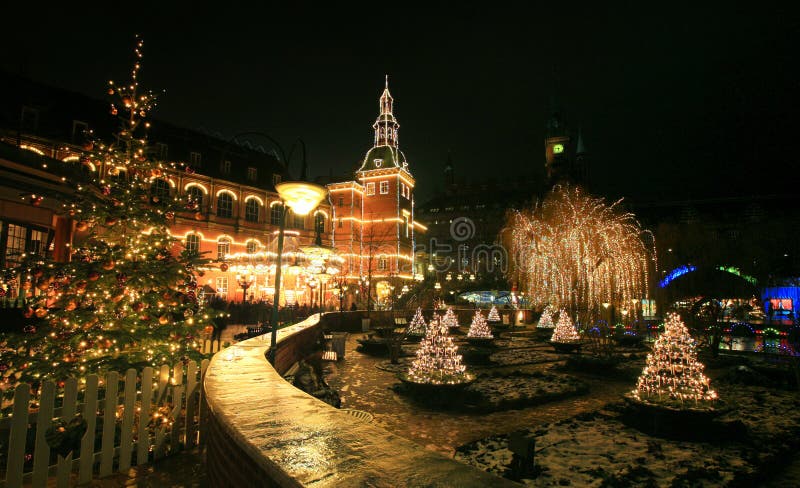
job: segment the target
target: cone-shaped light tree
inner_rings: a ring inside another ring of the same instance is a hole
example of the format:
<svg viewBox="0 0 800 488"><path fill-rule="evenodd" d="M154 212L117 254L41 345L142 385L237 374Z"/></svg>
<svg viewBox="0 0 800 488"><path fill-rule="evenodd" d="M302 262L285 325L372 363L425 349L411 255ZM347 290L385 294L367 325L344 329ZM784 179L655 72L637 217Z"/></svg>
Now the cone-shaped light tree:
<svg viewBox="0 0 800 488"><path fill-rule="evenodd" d="M558 321L553 332L551 342L564 343L579 341L580 337L569 315L565 310L561 310Z"/></svg>
<svg viewBox="0 0 800 488"><path fill-rule="evenodd" d="M457 327L459 326L457 317L453 311L452 307L448 307L444 316L441 320L442 324L447 327Z"/></svg>
<svg viewBox="0 0 800 488"><path fill-rule="evenodd" d="M418 383L443 385L464 383L472 380L472 376L466 372L466 368L462 363L462 358L448 333L448 328L438 316L434 315L429 324L426 336L421 342L415 358L406 375L407 380Z"/></svg>
<svg viewBox="0 0 800 488"><path fill-rule="evenodd" d="M109 111L119 119L119 128L110 144L89 135L75 177L66 181L74 190L74 201L64 204L64 211L77 221L70 261L65 263L52 262L39 256L25 256L20 267L8 271L4 277L5 287L18 286L27 308L25 316L36 315L38 323L26 327L23 334L9 333L0 338L0 342L16 354L3 354L4 367L16 381L34 382L46 378L58 380L97 371L173 363L189 358L199 359L198 340L201 329L211 324L214 312L203 307L194 273L200 257L184 250L180 242L170 235L168 227L178 211L186 211L187 203L172 193L169 173L184 169L155 159L147 141L148 117L155 104L154 93L140 89L138 78L141 66L142 42L137 38L134 66L130 80L120 85L109 82L108 94L113 100Z"/></svg>
<svg viewBox="0 0 800 488"><path fill-rule="evenodd" d="M484 338L489 339L493 338L490 327L488 325L480 310L476 310L476 311L468 332L467 337L472 338Z"/></svg>
<svg viewBox="0 0 800 488"><path fill-rule="evenodd" d="M426 333L427 325L422 312L421 307L418 307L414 316L409 324L408 328L407 333L411 335L422 335Z"/></svg>
<svg viewBox="0 0 800 488"><path fill-rule="evenodd" d="M538 328L554 328L555 326L552 315L552 308L549 304L543 311L541 316L537 325Z"/></svg>
<svg viewBox="0 0 800 488"><path fill-rule="evenodd" d="M492 322L492 323L501 321L501 318L496 307L497 306L492 305L487 317L488 322Z"/></svg>
<svg viewBox="0 0 800 488"><path fill-rule="evenodd" d="M710 388L709 380L703 373L704 365L697 360L696 342L692 339L686 326L677 314L670 314L664 325L664 331L654 344L652 353L647 356L646 366L638 379L636 389L631 392L636 399L647 402L684 407L710 407L717 398L717 393Z"/></svg>

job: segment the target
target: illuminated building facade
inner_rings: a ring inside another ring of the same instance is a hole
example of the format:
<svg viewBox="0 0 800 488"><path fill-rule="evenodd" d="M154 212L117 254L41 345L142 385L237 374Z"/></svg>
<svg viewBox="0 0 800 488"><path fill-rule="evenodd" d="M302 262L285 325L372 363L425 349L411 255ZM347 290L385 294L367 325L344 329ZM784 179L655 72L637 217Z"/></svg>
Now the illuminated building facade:
<svg viewBox="0 0 800 488"><path fill-rule="evenodd" d="M425 231L426 227L415 221L413 193L415 182L404 154L398 147L399 126L393 112L394 99L388 90L388 79L379 100L379 114L373 126L374 132L373 146L367 151L354 175L354 180L328 184L333 213L331 235L339 254L345 259L344 274L351 280L373 279L378 299L393 279L406 280L414 278L414 243L416 233Z"/></svg>

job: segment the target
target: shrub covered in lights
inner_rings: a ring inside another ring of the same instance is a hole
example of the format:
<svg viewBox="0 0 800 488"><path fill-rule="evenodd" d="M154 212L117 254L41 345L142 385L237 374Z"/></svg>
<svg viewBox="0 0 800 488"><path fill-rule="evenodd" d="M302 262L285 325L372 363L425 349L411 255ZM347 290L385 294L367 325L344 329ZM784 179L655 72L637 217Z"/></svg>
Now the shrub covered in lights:
<svg viewBox="0 0 800 488"><path fill-rule="evenodd" d="M192 203L170 193L169 173L180 170L176 164L155 161L147 141L148 117L156 102L154 93L140 89L138 82L142 43L138 40L135 51L136 57L131 80L120 87L111 81L107 93L113 100L110 106L111 115L119 118L119 129L112 144L105 143L89 132L80 163L86 167L82 180L66 181L75 188L74 200L62 209L77 222L70 263L58 263L35 256L21 256L21 266L7 271L3 277L3 288L6 293L17 293L24 302L24 316L39 319L21 333L7 333L0 340L0 347L5 347L0 362L6 381L36 382L43 378L57 379L108 369L123 371L148 365L173 364L185 358L199 359L198 342L200 332L211 324L214 312L203 307L194 272L201 261L197 256L182 250L181 242L170 235L168 227L178 212L196 212Z"/></svg>
<svg viewBox="0 0 800 488"><path fill-rule="evenodd" d="M492 339L493 337L491 330L482 314L480 310L476 310L467 335L468 338L479 338Z"/></svg>
<svg viewBox="0 0 800 488"><path fill-rule="evenodd" d="M636 389L631 392L632 396L639 401L682 407L710 407L717 398L717 393L710 388L709 380L703 373L704 365L697 360L696 342L692 339L686 326L677 314L670 314L664 325L664 331L655 342L652 353L647 356L646 366L638 380Z"/></svg>
<svg viewBox="0 0 800 488"><path fill-rule="evenodd" d="M418 307L414 316L408 326L407 334L412 335L425 335L427 326L422 312L421 307Z"/></svg>
<svg viewBox="0 0 800 488"><path fill-rule="evenodd" d="M553 332L551 341L558 343L568 343L580 341L580 337L569 315L565 310L561 310L558 321Z"/></svg>
<svg viewBox="0 0 800 488"><path fill-rule="evenodd" d="M551 329L555 327L552 314L553 312L552 308L549 304L544 310L538 322L537 327L540 328L547 328Z"/></svg>
<svg viewBox="0 0 800 488"><path fill-rule="evenodd" d="M488 314L487 319L488 322L493 323L501 322L501 318L497 309L493 304Z"/></svg>
<svg viewBox="0 0 800 488"><path fill-rule="evenodd" d="M416 353L416 357L403 379L415 383L441 385L451 385L467 383L473 380L473 376L466 372L466 368L462 363L462 358L448 333L448 328L438 316L434 315L429 324L426 336L421 342L419 348Z"/></svg>
<svg viewBox="0 0 800 488"><path fill-rule="evenodd" d="M447 327L459 327L458 319L453 310L452 307L448 307L444 316L441 320L442 324Z"/></svg>

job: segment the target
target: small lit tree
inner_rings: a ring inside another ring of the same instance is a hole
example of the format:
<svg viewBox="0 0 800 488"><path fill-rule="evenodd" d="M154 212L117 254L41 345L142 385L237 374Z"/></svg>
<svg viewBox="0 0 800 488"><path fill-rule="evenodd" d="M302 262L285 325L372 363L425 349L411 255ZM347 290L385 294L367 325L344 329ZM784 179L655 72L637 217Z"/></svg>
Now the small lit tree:
<svg viewBox="0 0 800 488"><path fill-rule="evenodd" d="M444 326L449 327L457 327L459 326L457 317L453 311L452 307L448 307L446 312L444 316L441 321Z"/></svg>
<svg viewBox="0 0 800 488"><path fill-rule="evenodd" d="M492 323L497 322L501 322L501 318L496 307L497 306L492 305L487 317L488 322Z"/></svg>
<svg viewBox="0 0 800 488"><path fill-rule="evenodd" d="M551 341L558 343L569 343L578 341L580 337L569 315L565 310L561 310L558 321L555 327Z"/></svg>
<svg viewBox="0 0 800 488"><path fill-rule="evenodd" d="M482 338L490 339L494 338L488 325L480 310L476 310L476 311L469 329L467 336L469 338Z"/></svg>
<svg viewBox="0 0 800 488"><path fill-rule="evenodd" d="M426 333L427 326L422 312L421 307L418 307L414 316L408 326L407 334L412 335L422 335Z"/></svg>
<svg viewBox="0 0 800 488"><path fill-rule="evenodd" d="M670 314L664 325L664 331L655 342L652 353L647 356L646 366L638 380L636 389L631 392L632 396L641 401L685 407L688 402L695 406L710 407L717 398L717 393L710 388L709 380L703 373L704 365L697 360L696 342L690 335L686 326L677 314Z"/></svg>
<svg viewBox="0 0 800 488"><path fill-rule="evenodd" d="M422 341L416 353L416 358L412 363L405 377L409 381L416 383L443 385L464 383L472 380L472 376L466 372L466 368L462 363L462 358L448 333L448 328L438 316L434 315L429 324L426 336Z"/></svg>
<svg viewBox="0 0 800 488"><path fill-rule="evenodd" d="M553 320L552 313L552 308L549 304L543 311L538 323L537 328L546 328L551 329L555 327Z"/></svg>

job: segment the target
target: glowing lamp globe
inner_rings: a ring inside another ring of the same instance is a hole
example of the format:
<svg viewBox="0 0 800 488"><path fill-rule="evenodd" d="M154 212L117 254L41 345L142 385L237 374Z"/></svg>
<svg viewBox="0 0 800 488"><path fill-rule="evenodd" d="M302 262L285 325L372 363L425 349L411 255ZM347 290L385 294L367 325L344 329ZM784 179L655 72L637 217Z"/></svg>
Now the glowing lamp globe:
<svg viewBox="0 0 800 488"><path fill-rule="evenodd" d="M295 214L303 216L307 215L318 206L325 197L326 193L326 189L319 185L307 182L284 182L274 185L281 198Z"/></svg>

